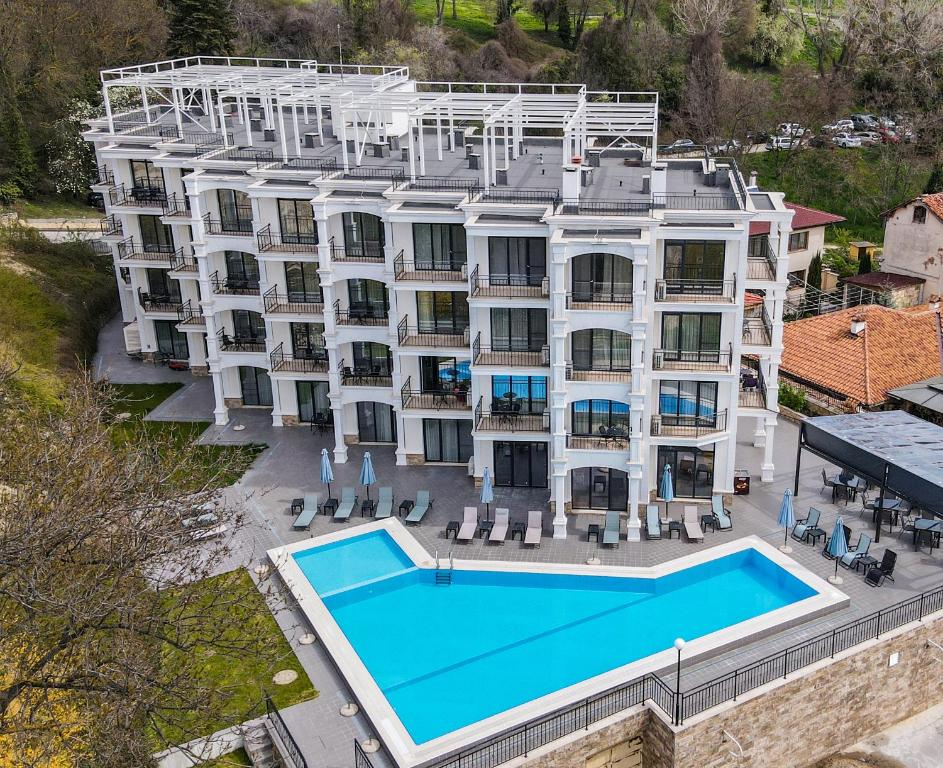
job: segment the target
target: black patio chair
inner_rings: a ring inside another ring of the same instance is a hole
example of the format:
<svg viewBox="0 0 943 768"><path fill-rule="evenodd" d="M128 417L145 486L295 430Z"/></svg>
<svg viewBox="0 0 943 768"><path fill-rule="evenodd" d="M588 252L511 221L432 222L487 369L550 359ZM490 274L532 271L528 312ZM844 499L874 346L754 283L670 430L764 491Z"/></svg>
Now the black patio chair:
<svg viewBox="0 0 943 768"><path fill-rule="evenodd" d="M875 587L881 586L885 579L894 580L892 575L896 564L897 554L893 551L889 550L885 550L882 560L879 564L872 566L868 571L865 577L865 582L869 585Z"/></svg>

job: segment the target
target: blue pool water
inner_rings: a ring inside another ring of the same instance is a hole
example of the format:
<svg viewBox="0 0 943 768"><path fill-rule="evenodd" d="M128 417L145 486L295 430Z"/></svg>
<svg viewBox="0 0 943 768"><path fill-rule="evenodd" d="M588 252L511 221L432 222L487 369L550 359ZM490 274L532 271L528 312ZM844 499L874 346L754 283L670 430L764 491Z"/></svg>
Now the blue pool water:
<svg viewBox="0 0 943 768"><path fill-rule="evenodd" d="M456 571L452 586L435 586L433 571L415 568L386 531L376 531L295 554L296 562L319 595L385 696L415 743L420 744L529 701L671 647L678 635L688 641L812 596L815 591L754 550L746 550L657 579L500 572Z"/></svg>

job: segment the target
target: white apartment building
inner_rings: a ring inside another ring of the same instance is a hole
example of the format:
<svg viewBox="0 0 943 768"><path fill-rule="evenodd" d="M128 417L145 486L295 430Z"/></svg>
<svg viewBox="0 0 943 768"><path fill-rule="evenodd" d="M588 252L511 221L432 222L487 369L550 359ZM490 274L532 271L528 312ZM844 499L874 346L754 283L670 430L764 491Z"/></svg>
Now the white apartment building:
<svg viewBox="0 0 943 768"><path fill-rule="evenodd" d="M417 82L401 67L324 65L316 62L198 57L102 72L106 116L89 122L85 137L95 145L107 214L103 235L112 246L129 350L180 361L214 381L216 423L227 424L234 409L268 407L275 427L306 423L334 434L334 460L346 462L350 443L394 443L399 465L433 462L470 464L477 481L487 466L497 485L549 487L555 536L565 536L567 511L617 509L627 513L629 537L638 539L640 510L655 495L665 463L671 466L678 498L732 492L738 424L765 450L763 480L771 480L791 213L780 194L748 190L734 161L700 155L660 156L657 93L593 93L580 85ZM108 96L115 87L139 89L143 108L112 115ZM766 234L750 239L750 222L763 222Z"/></svg>

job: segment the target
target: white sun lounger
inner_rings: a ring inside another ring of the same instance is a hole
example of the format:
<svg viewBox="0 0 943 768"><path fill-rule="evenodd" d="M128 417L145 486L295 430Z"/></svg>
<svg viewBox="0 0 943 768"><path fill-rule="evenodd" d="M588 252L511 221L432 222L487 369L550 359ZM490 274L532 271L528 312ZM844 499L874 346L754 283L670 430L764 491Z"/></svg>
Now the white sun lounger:
<svg viewBox="0 0 943 768"><path fill-rule="evenodd" d="M528 512L528 520L523 542L524 546L530 546L539 547L542 533L542 512L538 510L532 510Z"/></svg>
<svg viewBox="0 0 943 768"><path fill-rule="evenodd" d="M605 525L603 533L603 546L618 547L620 535L620 516L618 511L607 511L605 518Z"/></svg>
<svg viewBox="0 0 943 768"><path fill-rule="evenodd" d="M375 514L375 518L380 519L391 517L393 505L393 496L392 487L381 487L379 490L379 498Z"/></svg>
<svg viewBox="0 0 943 768"><path fill-rule="evenodd" d="M464 518L461 526L456 536L456 540L465 542L469 542L474 538L478 524L478 513L475 507L466 506L464 509Z"/></svg>
<svg viewBox="0 0 943 768"><path fill-rule="evenodd" d="M491 543L503 544L506 537L509 525L509 510L506 508L497 508L495 511L495 517L494 524L490 532L488 541Z"/></svg>
<svg viewBox="0 0 943 768"><path fill-rule="evenodd" d="M697 506L692 505L688 505L684 507L683 516L683 524L688 541L702 542L704 539L704 535L699 523Z"/></svg>
<svg viewBox="0 0 943 768"><path fill-rule="evenodd" d="M346 522L350 517L357 503L357 496L353 488L349 487L342 488L342 495L341 502L334 514L333 519L336 522Z"/></svg>

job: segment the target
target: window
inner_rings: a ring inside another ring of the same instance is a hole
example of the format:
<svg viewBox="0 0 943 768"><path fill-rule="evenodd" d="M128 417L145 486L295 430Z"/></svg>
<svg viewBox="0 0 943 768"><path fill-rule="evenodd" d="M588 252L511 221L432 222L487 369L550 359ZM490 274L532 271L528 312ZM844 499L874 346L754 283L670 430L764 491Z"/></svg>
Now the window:
<svg viewBox="0 0 943 768"><path fill-rule="evenodd" d="M662 323L662 346L666 360L693 362L704 362L715 363L719 362L721 316L717 313L664 313Z"/></svg>
<svg viewBox="0 0 943 768"><path fill-rule="evenodd" d="M327 382L318 382L296 381L296 391L298 403L299 421L306 423L314 422L316 414L320 420L326 423L332 423L333 419L329 398L329 386Z"/></svg>
<svg viewBox="0 0 943 768"><path fill-rule="evenodd" d="M658 448L657 475L658 481L656 485L660 487L661 478L666 464L671 467L675 496L683 498L710 498L713 491L714 450L682 447L663 446Z"/></svg>
<svg viewBox="0 0 943 768"><path fill-rule="evenodd" d="M260 274L257 260L254 254L238 251L225 251L224 256L226 268L226 287L233 289L248 289L257 290L259 286Z"/></svg>
<svg viewBox="0 0 943 768"><path fill-rule="evenodd" d="M288 302L298 302L315 303L322 302L323 298L317 264L310 262L285 262L285 268Z"/></svg>
<svg viewBox="0 0 943 768"><path fill-rule="evenodd" d="M469 326L469 312L467 300L467 292L418 291L416 298L417 302L418 326L419 333L461 333Z"/></svg>
<svg viewBox="0 0 943 768"><path fill-rule="evenodd" d="M367 371L376 376L390 376L392 371L391 353L389 347L381 343L369 342L353 342L352 347L353 366L355 371Z"/></svg>
<svg viewBox="0 0 943 768"><path fill-rule="evenodd" d="M264 369L244 366L238 366L243 402L244 406L273 406L271 383L268 374Z"/></svg>
<svg viewBox="0 0 943 768"><path fill-rule="evenodd" d="M510 237L489 237L489 263L490 281L492 285L507 285L540 286L546 274L546 240L542 238Z"/></svg>
<svg viewBox="0 0 943 768"><path fill-rule="evenodd" d="M146 271L148 290L151 298L155 300L162 300L168 303L182 303L180 284L178 280L169 277L166 270L151 268L147 268Z"/></svg>
<svg viewBox="0 0 943 768"><path fill-rule="evenodd" d="M788 248L790 252L795 251L806 250L808 247L808 231L792 232L789 237Z"/></svg>
<svg viewBox="0 0 943 768"><path fill-rule="evenodd" d="M420 384L422 392L432 392L449 391L462 382L471 383L470 366L468 361L459 362L453 357L422 356L420 360Z"/></svg>
<svg viewBox="0 0 943 768"><path fill-rule="evenodd" d="M541 351L547 342L547 311L542 309L504 308L492 308L490 312L492 349L503 351Z"/></svg>
<svg viewBox="0 0 943 768"><path fill-rule="evenodd" d="M417 270L459 270L467 261L466 235L463 224L447 224L413 223L414 259Z"/></svg>
<svg viewBox="0 0 943 768"><path fill-rule="evenodd" d="M188 342L186 334L176 330L176 321L156 320L154 323L158 352L168 355L175 360L189 360Z"/></svg>
<svg viewBox="0 0 943 768"><path fill-rule="evenodd" d="M926 223L927 210L925 207L917 205L913 210L913 215L912 219L913 223L922 224Z"/></svg>
<svg viewBox="0 0 943 768"><path fill-rule="evenodd" d="M660 382L659 409L664 424L676 426L713 426L716 422L717 392L717 383L701 381L674 381L664 380Z"/></svg>
<svg viewBox="0 0 943 768"><path fill-rule="evenodd" d="M264 321L261 314L247 310L240 309L232 310L234 333L235 340L246 342L264 342L266 335Z"/></svg>
<svg viewBox="0 0 943 768"><path fill-rule="evenodd" d="M392 407L386 404L373 402L357 402L358 434L360 442L396 442L396 426L395 415Z"/></svg>
<svg viewBox="0 0 943 768"><path fill-rule="evenodd" d="M313 217L313 210L310 203L305 200L278 199L279 222L282 241L291 244L318 244L317 227Z"/></svg>
<svg viewBox="0 0 943 768"><path fill-rule="evenodd" d="M221 229L225 232L238 232L251 233L253 229L253 214L250 199L246 193L239 190L217 189L217 199L220 215Z"/></svg>
<svg viewBox="0 0 943 768"><path fill-rule="evenodd" d="M157 167L150 160L131 160L130 165L134 188L144 190L156 190L162 193L165 191L165 187L162 169Z"/></svg>
<svg viewBox="0 0 943 768"><path fill-rule="evenodd" d="M494 446L494 482L497 487L519 487L546 488L548 483L548 450L547 443L539 442L495 441Z"/></svg>
<svg viewBox="0 0 943 768"><path fill-rule="evenodd" d="M372 280L357 278L348 281L349 304L351 310L366 313L371 317L384 318L388 316L388 302L386 286L381 282Z"/></svg>
<svg viewBox="0 0 943 768"><path fill-rule="evenodd" d="M423 419L425 461L432 462L467 463L473 454L472 422L467 420Z"/></svg>
<svg viewBox="0 0 943 768"><path fill-rule="evenodd" d="M319 323L303 323L291 322L290 327L292 346L292 354L297 358L327 360L324 338L324 325Z"/></svg>
<svg viewBox="0 0 943 768"><path fill-rule="evenodd" d="M141 236L141 240L144 251L159 253L173 253L174 249L172 233L172 229L169 225L163 224L158 216L142 215L138 217Z"/></svg>
<svg viewBox="0 0 943 768"><path fill-rule="evenodd" d="M344 212L342 216L344 239L344 249L347 256L367 256L382 257L385 240L384 227L380 218L374 215L360 212Z"/></svg>
<svg viewBox="0 0 943 768"><path fill-rule="evenodd" d="M571 404L571 433L575 435L607 435L613 428L622 430L628 435L630 428L630 410L628 404L615 401L594 399L577 401Z"/></svg>
<svg viewBox="0 0 943 768"><path fill-rule="evenodd" d="M511 406L514 411L527 414L543 414L547 406L547 377L513 376L493 376L492 381L492 397L493 403L506 403ZM497 406L493 406L493 410L498 410Z"/></svg>
<svg viewBox="0 0 943 768"><path fill-rule="evenodd" d="M628 488L627 475L624 471L608 468L586 467L571 470L571 501L574 508L624 512L628 508Z"/></svg>
<svg viewBox="0 0 943 768"><path fill-rule="evenodd" d="M665 261L664 276L670 292L704 292L721 291L724 274L725 241L667 241L665 247Z"/></svg>
<svg viewBox="0 0 943 768"><path fill-rule="evenodd" d="M571 341L572 349L572 361L574 370L583 371L609 371L626 372L631 370L631 338L627 333L605 329L586 329L573 332Z"/></svg>
<svg viewBox="0 0 943 768"><path fill-rule="evenodd" d="M572 264L572 297L574 301L587 302L627 303L632 300L632 262L618 255L605 253L579 254L574 258Z"/></svg>

